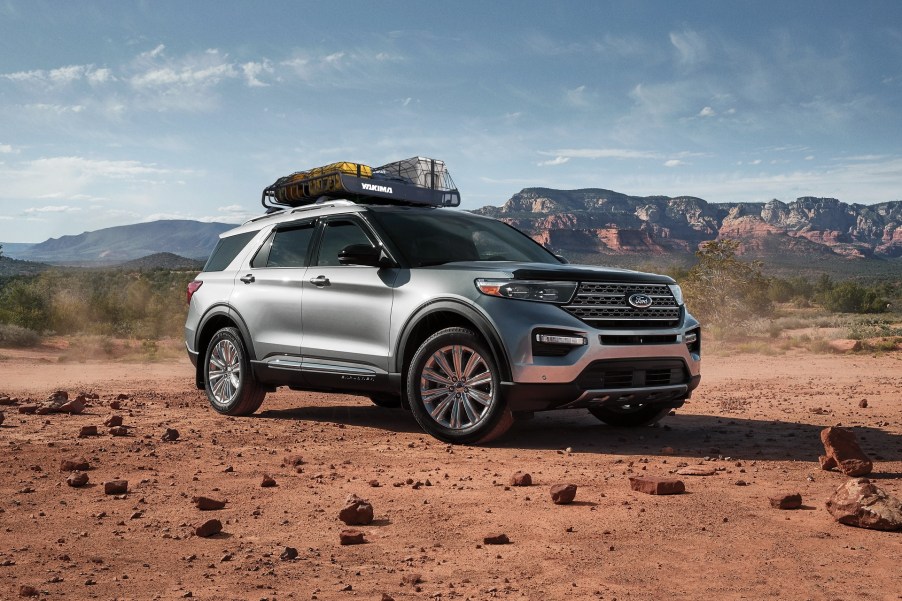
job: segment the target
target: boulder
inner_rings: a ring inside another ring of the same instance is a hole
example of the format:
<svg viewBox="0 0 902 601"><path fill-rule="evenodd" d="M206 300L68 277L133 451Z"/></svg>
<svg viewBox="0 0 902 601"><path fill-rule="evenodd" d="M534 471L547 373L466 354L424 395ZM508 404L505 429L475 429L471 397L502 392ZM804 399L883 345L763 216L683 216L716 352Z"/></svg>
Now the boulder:
<svg viewBox="0 0 902 601"><path fill-rule="evenodd" d="M2 425L5 418L4 413L2 412L0 412L0 425Z"/></svg>
<svg viewBox="0 0 902 601"><path fill-rule="evenodd" d="M577 490L577 486L574 484L558 484L553 486L552 485L550 492L553 503L558 504L570 504L575 498Z"/></svg>
<svg viewBox="0 0 902 601"><path fill-rule="evenodd" d="M213 499L205 496L192 496L192 501L196 506L199 509L203 511L214 510L218 510L225 507L226 501Z"/></svg>
<svg viewBox="0 0 902 601"><path fill-rule="evenodd" d="M111 415L103 422L105 426L110 428L122 426L123 422L123 416L116 414Z"/></svg>
<svg viewBox="0 0 902 601"><path fill-rule="evenodd" d="M497 545L510 544L510 540L508 536L504 533L497 533L484 537L484 544L489 545Z"/></svg>
<svg viewBox="0 0 902 601"><path fill-rule="evenodd" d="M681 475L696 476L711 476L716 474L716 470L712 467L701 465L685 466L678 470L677 474Z"/></svg>
<svg viewBox="0 0 902 601"><path fill-rule="evenodd" d="M61 460L60 467L60 471L70 472L75 471L85 471L90 469L90 466L87 460L83 457L69 457Z"/></svg>
<svg viewBox="0 0 902 601"><path fill-rule="evenodd" d="M77 396L77 397L62 404L56 411L60 413L77 414L83 413L86 407L86 399L82 396Z"/></svg>
<svg viewBox="0 0 902 601"><path fill-rule="evenodd" d="M532 479L530 474L520 471L518 471L512 475L510 481L511 486L523 487L532 485Z"/></svg>
<svg viewBox="0 0 902 601"><path fill-rule="evenodd" d="M89 481L89 477L86 473L78 471L70 474L66 481L70 487L81 487L86 485Z"/></svg>
<svg viewBox="0 0 902 601"><path fill-rule="evenodd" d="M84 438L92 436L98 436L98 431L97 426L93 425L88 426L82 426L79 432L78 437L80 438Z"/></svg>
<svg viewBox="0 0 902 601"><path fill-rule="evenodd" d="M826 504L827 509L839 523L864 528L888 531L897 531L902 530L902 501L890 495L866 478L858 478L849 480L838 487Z"/></svg>
<svg viewBox="0 0 902 601"><path fill-rule="evenodd" d="M117 426L109 428L109 433L111 436L115 436L119 437L128 436L128 428L124 426Z"/></svg>
<svg viewBox="0 0 902 601"><path fill-rule="evenodd" d="M821 469L828 470L836 467L846 475L854 477L868 475L873 470L873 463L860 447L855 436L851 431L837 427L828 427L821 431L820 436L825 449L825 455L820 457Z"/></svg>
<svg viewBox="0 0 902 601"><path fill-rule="evenodd" d="M207 521L195 528L195 534L200 537L209 537L219 533L222 531L222 523L217 519L212 519Z"/></svg>
<svg viewBox="0 0 902 601"><path fill-rule="evenodd" d="M126 494L128 490L128 482L125 480L112 480L104 483L104 490L105 494L110 495L115 495Z"/></svg>
<svg viewBox="0 0 902 601"><path fill-rule="evenodd" d="M366 542L363 532L355 529L348 529L340 532L340 545L347 545L362 544Z"/></svg>
<svg viewBox="0 0 902 601"><path fill-rule="evenodd" d="M685 485L681 480L672 478L654 477L647 476L645 477L629 477L631 489L635 491L653 495L665 495L680 494L685 492Z"/></svg>
<svg viewBox="0 0 902 601"><path fill-rule="evenodd" d="M161 438L162 441L170 442L178 440L180 436L179 430L172 428L167 428Z"/></svg>
<svg viewBox="0 0 902 601"><path fill-rule="evenodd" d="M297 549L292 547L286 547L280 555L280 560L286 561L293 560L297 558L299 554Z"/></svg>
<svg viewBox="0 0 902 601"><path fill-rule="evenodd" d="M268 475L264 475L260 487L274 487L278 485L275 480L272 476Z"/></svg>
<svg viewBox="0 0 902 601"><path fill-rule="evenodd" d="M769 496L769 500L771 507L778 509L785 510L798 509L802 507L802 498L800 493L796 492L784 492Z"/></svg>
<svg viewBox="0 0 902 601"><path fill-rule="evenodd" d="M347 525L367 525L372 523L374 514L373 508L369 501L358 497L352 494L347 498L346 505L339 513L339 519Z"/></svg>

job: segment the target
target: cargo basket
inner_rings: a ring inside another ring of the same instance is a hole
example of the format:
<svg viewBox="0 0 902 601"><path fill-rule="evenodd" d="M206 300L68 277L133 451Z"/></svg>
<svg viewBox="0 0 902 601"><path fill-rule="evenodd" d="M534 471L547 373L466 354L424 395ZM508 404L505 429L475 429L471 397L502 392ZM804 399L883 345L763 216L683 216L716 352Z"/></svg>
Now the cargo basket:
<svg viewBox="0 0 902 601"><path fill-rule="evenodd" d="M300 171L281 178L263 190L261 203L269 211L302 206L326 200L341 198L369 204L398 204L455 207L460 205L460 195L443 161L421 157L393 162L374 169L366 165L349 162L339 162L305 171Z"/></svg>

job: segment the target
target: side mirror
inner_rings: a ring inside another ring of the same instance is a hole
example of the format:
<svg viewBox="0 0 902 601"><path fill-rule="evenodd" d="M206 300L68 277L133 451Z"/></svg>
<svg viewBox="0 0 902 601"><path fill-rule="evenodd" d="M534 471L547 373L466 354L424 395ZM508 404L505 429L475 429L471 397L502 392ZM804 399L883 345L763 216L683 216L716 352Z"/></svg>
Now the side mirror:
<svg viewBox="0 0 902 601"><path fill-rule="evenodd" d="M341 265L358 265L374 267L387 267L392 264L388 257L384 255L381 248L372 246L365 244L353 244L347 246L340 251L338 255L338 260Z"/></svg>

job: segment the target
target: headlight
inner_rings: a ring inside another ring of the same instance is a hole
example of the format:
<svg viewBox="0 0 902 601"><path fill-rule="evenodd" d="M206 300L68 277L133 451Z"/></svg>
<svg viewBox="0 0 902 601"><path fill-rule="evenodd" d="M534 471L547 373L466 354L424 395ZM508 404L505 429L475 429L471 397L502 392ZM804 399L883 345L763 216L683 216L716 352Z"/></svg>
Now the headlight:
<svg viewBox="0 0 902 601"><path fill-rule="evenodd" d="M676 284L668 285L678 305L683 305L684 303L683 294L680 286Z"/></svg>
<svg viewBox="0 0 902 601"><path fill-rule="evenodd" d="M552 303L565 303L571 300L577 288L577 282L557 282L479 279L475 282L477 288L484 294L498 297Z"/></svg>

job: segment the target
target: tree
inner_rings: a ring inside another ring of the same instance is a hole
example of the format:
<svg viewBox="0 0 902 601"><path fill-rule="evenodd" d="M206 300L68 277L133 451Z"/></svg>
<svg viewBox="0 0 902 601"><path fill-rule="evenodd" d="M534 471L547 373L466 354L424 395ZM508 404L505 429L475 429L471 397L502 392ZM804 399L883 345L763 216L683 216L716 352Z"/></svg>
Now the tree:
<svg viewBox="0 0 902 601"><path fill-rule="evenodd" d="M745 262L736 257L739 241L729 239L707 241L696 254L698 262L690 271L684 283L688 305L691 311L704 322L720 325L735 324L756 315L768 315L772 309L772 303L768 296L769 281L762 273L761 262Z"/></svg>

